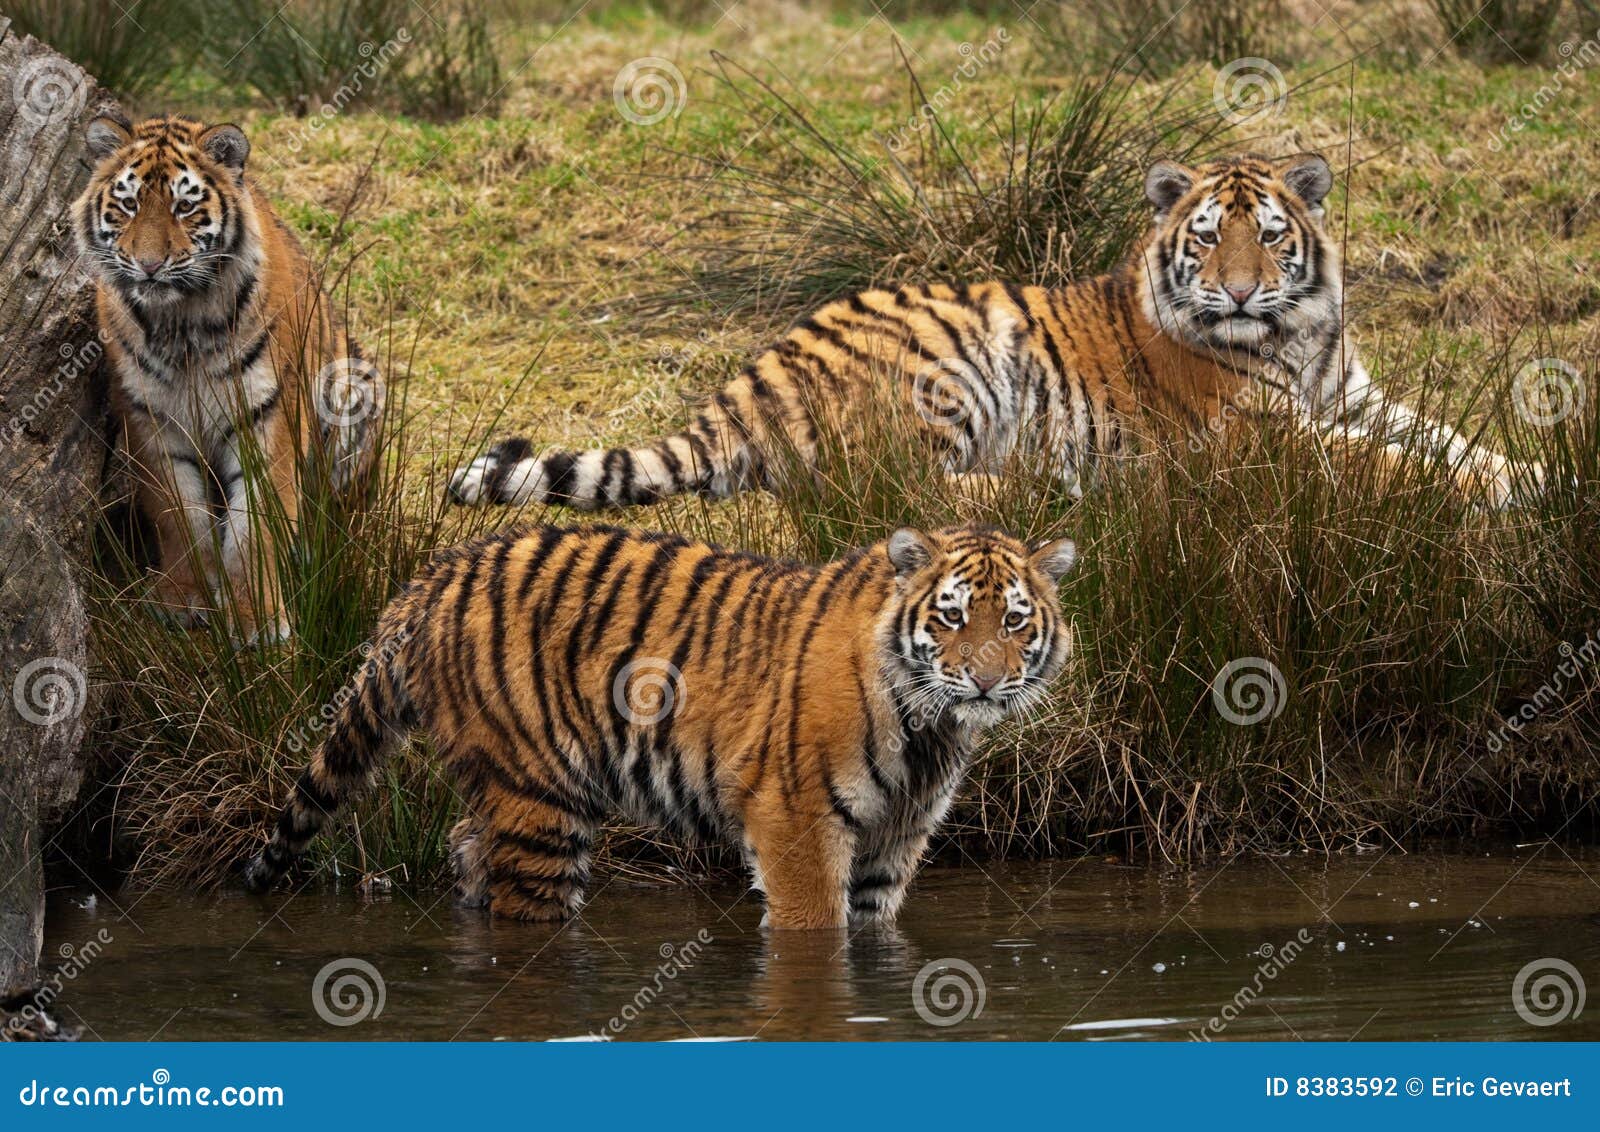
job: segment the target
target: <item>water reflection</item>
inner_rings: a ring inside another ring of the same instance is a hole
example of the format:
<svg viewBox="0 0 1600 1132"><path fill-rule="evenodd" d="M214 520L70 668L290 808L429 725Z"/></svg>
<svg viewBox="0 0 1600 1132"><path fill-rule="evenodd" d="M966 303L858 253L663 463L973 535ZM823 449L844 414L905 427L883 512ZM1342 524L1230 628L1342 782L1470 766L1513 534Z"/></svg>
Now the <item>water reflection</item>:
<svg viewBox="0 0 1600 1132"><path fill-rule="evenodd" d="M82 894L56 894L47 953L106 931L113 938L62 994L90 1038L458 1039L767 1040L805 1039L1059 1039L1441 1038L1594 1039L1600 1011L1530 1022L1511 997L1519 972L1542 960L1560 961L1591 983L1600 979L1600 873L1594 855L1538 847L1491 856L1441 853L1386 857L1242 859L1179 872L1123 867L1096 860L927 870L896 927L833 933L771 933L760 928L761 908L733 885L653 887L614 881L598 893L580 920L564 927L494 922L426 892L365 903L346 893L312 891L263 903L238 895L108 894L88 908ZM383 981L383 1008L350 1025L331 1025L311 992L319 970L349 958L369 963Z"/></svg>

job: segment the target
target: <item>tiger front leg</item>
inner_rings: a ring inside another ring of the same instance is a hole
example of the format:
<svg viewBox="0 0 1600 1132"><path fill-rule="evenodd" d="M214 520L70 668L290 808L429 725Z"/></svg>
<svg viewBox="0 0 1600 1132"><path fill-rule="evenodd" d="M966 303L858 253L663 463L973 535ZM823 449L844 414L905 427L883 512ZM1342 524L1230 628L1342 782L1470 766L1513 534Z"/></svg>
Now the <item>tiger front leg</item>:
<svg viewBox="0 0 1600 1132"><path fill-rule="evenodd" d="M487 886L489 908L494 917L561 923L576 914L583 904L589 882L594 827L584 816L529 797L499 796L480 814L481 830L475 834L473 871L458 880L458 890L469 892L480 876Z"/></svg>
<svg viewBox="0 0 1600 1132"><path fill-rule="evenodd" d="M874 833L857 854L851 871L849 889L849 921L852 927L871 923L888 924L895 920L911 882L915 876L931 835L931 823L892 824Z"/></svg>
<svg viewBox="0 0 1600 1132"><path fill-rule="evenodd" d="M219 583L224 606L232 611L234 639L247 646L286 641L292 632L283 604L279 575L280 540L293 537L297 526L299 499L293 455L285 450L282 438L269 433L245 441L252 446L245 450L235 442L224 455L217 470L225 498Z"/></svg>
<svg viewBox="0 0 1600 1132"><path fill-rule="evenodd" d="M1470 439L1453 426L1431 418L1385 396L1370 380L1359 364L1353 361L1349 386L1335 403L1329 424L1347 439L1375 440L1440 461L1464 499L1496 511L1526 505L1537 497L1546 479L1545 469L1537 463L1522 464L1509 459L1481 438Z"/></svg>
<svg viewBox="0 0 1600 1132"><path fill-rule="evenodd" d="M213 519L200 457L181 435L166 436L164 430L151 424L128 421L128 450L134 470L138 505L154 526L157 541L153 601L158 616L174 624L189 626L203 623L211 611L209 576L213 568Z"/></svg>
<svg viewBox="0 0 1600 1132"><path fill-rule="evenodd" d="M840 929L847 925L849 873L855 838L837 814L828 811L818 816L782 811L766 822L752 823L749 833L768 907L764 926L782 930Z"/></svg>
<svg viewBox="0 0 1600 1132"><path fill-rule="evenodd" d="M1526 505L1536 497L1544 482L1545 472L1540 464L1519 465L1488 446L1440 440L1420 458L1440 460L1445 473L1462 499L1491 510L1503 510ZM1345 425L1325 432L1325 441L1331 450L1346 458L1357 457L1365 450L1378 462L1379 482L1386 490L1391 483L1401 482L1406 466L1415 465L1419 457L1412 442L1385 439L1385 435L1357 425ZM1417 419L1426 436L1452 434L1448 427Z"/></svg>
<svg viewBox="0 0 1600 1132"><path fill-rule="evenodd" d="M945 480L954 496L958 511L963 518L980 518L984 509L1002 498L1007 483L1001 475L991 472L952 472L946 471Z"/></svg>
<svg viewBox="0 0 1600 1132"><path fill-rule="evenodd" d="M1470 498L1480 498L1489 509L1506 510L1532 505L1544 487L1547 476L1545 467L1537 462L1518 463L1491 449L1480 447L1473 450L1471 459L1453 469L1453 475L1462 492Z"/></svg>

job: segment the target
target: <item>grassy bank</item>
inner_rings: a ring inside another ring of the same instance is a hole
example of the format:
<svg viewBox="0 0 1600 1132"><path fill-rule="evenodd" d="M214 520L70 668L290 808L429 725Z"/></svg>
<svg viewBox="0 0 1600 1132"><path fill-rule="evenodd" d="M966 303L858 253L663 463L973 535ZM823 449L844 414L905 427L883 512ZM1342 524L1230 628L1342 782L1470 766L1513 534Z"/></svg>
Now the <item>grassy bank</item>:
<svg viewBox="0 0 1600 1132"><path fill-rule="evenodd" d="M945 523L953 513L1080 539L1083 568L1063 590L1082 647L1051 712L995 737L955 818L954 837L971 853L1114 851L1177 857L1247 848L1344 848L1492 828L1570 832L1600 786L1593 651L1583 648L1600 623L1596 528L1600 225L1595 222L1600 81L1578 66L1595 31L1564 7L1519 63L1456 47L1430 4L1248 5L1251 23L1206 31L1182 20L1150 45L1127 39L1160 4L1091 4L1082 17L996 5L793 6L754 1L583 9L514 2L455 7L437 29L373 4L362 27L315 42L326 66L289 71L254 51L214 58L249 29L211 26L203 53L182 18L150 29L172 43L156 78L131 86L138 106L241 121L253 139L255 174L336 278L358 334L381 348L398 407L379 502L353 532L322 531L314 552L287 564L302 591L300 639L286 651L234 653L221 638L151 628L124 599L100 601L101 670L116 712L105 726L109 814L139 875L172 881L216 880L250 840L304 755L291 750L359 663L361 638L385 596L432 548L502 514L441 512L440 478L492 432L515 431L564 447L639 438L674 420L807 304L865 282L1000 274L1049 283L1110 264L1142 227L1141 169L1155 156L1321 148L1341 172L1328 223L1346 249L1350 316L1369 365L1389 388L1558 468L1556 487L1533 510L1494 516L1461 506L1434 470L1334 460L1292 435L1208 436L1118 472L1107 490L1071 507L1019 470L998 498L956 499L908 451L890 415L874 444L824 468L830 490L656 506L625 520L819 560L904 522ZM347 871L424 878L436 871L454 800L421 751L411 750L325 854ZM1535 358L1564 359L1584 402L1556 423L1532 425L1510 393ZM1265 717L1238 724L1213 692L1241 689L1272 699ZM694 866L702 857L625 839L612 858ZM1503 722L1527 703L1537 710L1514 734Z"/></svg>

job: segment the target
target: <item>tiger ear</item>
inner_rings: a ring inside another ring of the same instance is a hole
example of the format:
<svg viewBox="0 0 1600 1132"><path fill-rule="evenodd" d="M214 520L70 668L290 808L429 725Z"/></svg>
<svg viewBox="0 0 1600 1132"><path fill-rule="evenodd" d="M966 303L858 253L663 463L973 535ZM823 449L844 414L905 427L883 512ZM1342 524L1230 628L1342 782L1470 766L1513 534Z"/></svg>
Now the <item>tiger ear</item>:
<svg viewBox="0 0 1600 1132"><path fill-rule="evenodd" d="M98 161L115 153L132 140L131 123L119 113L108 112L95 117L86 127L86 146L91 157Z"/></svg>
<svg viewBox="0 0 1600 1132"><path fill-rule="evenodd" d="M1302 153L1289 159L1280 167L1279 175L1284 184L1299 197L1315 212L1320 213L1323 202L1333 186L1333 175L1327 160L1317 153Z"/></svg>
<svg viewBox="0 0 1600 1132"><path fill-rule="evenodd" d="M231 124L220 124L209 128L200 135L199 146L210 158L237 175L242 173L251 148L248 139L238 126Z"/></svg>
<svg viewBox="0 0 1600 1132"><path fill-rule="evenodd" d="M1151 204L1155 206L1158 214L1165 214L1194 186L1196 173L1187 167L1174 161L1162 160L1152 166L1145 177L1145 193Z"/></svg>
<svg viewBox="0 0 1600 1132"><path fill-rule="evenodd" d="M1036 548L1030 559L1031 564L1042 572L1054 582L1059 582L1072 568L1076 561L1077 553L1075 542L1067 538L1043 542Z"/></svg>
<svg viewBox="0 0 1600 1132"><path fill-rule="evenodd" d="M904 527L895 531L890 537L887 544L888 556L898 575L904 577L932 563L933 552L926 535L915 528Z"/></svg>

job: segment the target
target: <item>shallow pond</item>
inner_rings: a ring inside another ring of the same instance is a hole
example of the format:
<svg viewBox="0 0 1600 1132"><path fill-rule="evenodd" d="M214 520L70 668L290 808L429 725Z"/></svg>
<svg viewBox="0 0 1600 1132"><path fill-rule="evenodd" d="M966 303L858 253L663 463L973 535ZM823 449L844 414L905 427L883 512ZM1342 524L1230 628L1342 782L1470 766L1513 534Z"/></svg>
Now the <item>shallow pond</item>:
<svg viewBox="0 0 1600 1132"><path fill-rule="evenodd" d="M915 885L897 929L809 935L764 933L758 902L732 883L654 888L600 877L582 918L564 928L496 922L452 907L447 892L394 893L376 901L321 889L269 898L80 890L54 892L46 956L76 973L64 985L61 1013L92 1039L537 1039L609 1036L621 1039L1180 1039L1201 1035L1224 1039L1600 1039L1600 1004L1576 1014L1578 980L1600 981L1600 853L1545 843L1498 851L1238 859L1184 871L1122 866L1097 859L929 868Z"/></svg>

